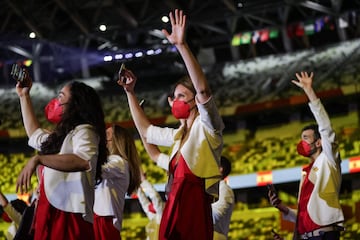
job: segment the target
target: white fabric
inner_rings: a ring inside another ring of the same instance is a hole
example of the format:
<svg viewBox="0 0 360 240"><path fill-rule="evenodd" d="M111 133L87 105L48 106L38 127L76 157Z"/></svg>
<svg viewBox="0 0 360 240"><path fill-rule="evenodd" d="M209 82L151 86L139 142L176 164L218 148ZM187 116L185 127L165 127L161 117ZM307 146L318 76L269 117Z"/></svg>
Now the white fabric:
<svg viewBox="0 0 360 240"><path fill-rule="evenodd" d="M187 140L181 148L181 152L188 166L194 175L205 179L205 186L208 193L218 197L218 183L220 180L219 163L223 145L222 132L224 125L212 97L209 101L204 104L196 103L199 111L199 116L195 118ZM147 131L147 142L155 145L172 146L172 151L167 163L162 162L162 165L168 166L169 162L180 148L180 142L183 129L162 128L151 125Z"/></svg>
<svg viewBox="0 0 360 240"><path fill-rule="evenodd" d="M227 239L227 235L228 235L231 218L235 203L235 198L233 190L230 187L223 179L221 182L220 180L219 194L219 198L216 202L212 203L212 211L214 227L214 231L218 234L214 234L214 239Z"/></svg>
<svg viewBox="0 0 360 240"><path fill-rule="evenodd" d="M158 240L158 233L162 215L163 209L165 204L161 197L152 184L150 184L147 180L143 180L137 192L138 199L141 205L143 210L147 216L149 220L149 222L146 226L147 238L145 239L150 240ZM149 211L149 205L152 203L156 213ZM150 198L150 202L148 198L148 196Z"/></svg>
<svg viewBox="0 0 360 240"><path fill-rule="evenodd" d="M318 225L322 226L345 221L339 200L339 193L341 185L341 160L339 155L337 141L336 143L335 133L332 128L328 115L319 99L318 99L309 103L310 108L314 116L319 127L319 131L321 136L322 150L321 154L316 158L309 174L309 180L314 184L314 188L312 192L307 206L307 210L312 221ZM292 212L283 218L283 219L295 222L296 218L296 211L290 211ZM303 181L306 176L304 172L303 172L299 190L299 192Z"/></svg>
<svg viewBox="0 0 360 240"><path fill-rule="evenodd" d="M73 153L85 160L89 161L91 168L89 171L69 172L64 172L46 167L44 167L44 187L46 196L51 205L60 210L75 213L82 213L85 220L93 222L94 185L95 179L95 174L98 155L98 148L99 138L95 132L94 128L88 124L84 124L76 126L75 129L68 133L63 142L59 154L64 154ZM29 139L29 145L35 149L40 150L41 144L48 137L49 133L45 130L38 128Z"/></svg>
<svg viewBox="0 0 360 240"><path fill-rule="evenodd" d="M99 216L114 216L113 221L115 227L120 231L122 226L123 213L125 202L125 196L129 185L130 179L130 174L129 169L128 162L117 155L110 155L106 164L102 166L102 174L103 180L100 184L96 186L95 190L94 213Z"/></svg>

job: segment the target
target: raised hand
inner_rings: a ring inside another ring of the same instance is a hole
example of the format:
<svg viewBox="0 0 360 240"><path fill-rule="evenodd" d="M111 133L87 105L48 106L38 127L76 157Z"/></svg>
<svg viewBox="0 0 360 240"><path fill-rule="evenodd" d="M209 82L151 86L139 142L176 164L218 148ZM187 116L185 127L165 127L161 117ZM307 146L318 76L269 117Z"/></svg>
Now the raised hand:
<svg viewBox="0 0 360 240"><path fill-rule="evenodd" d="M273 186L272 187L271 189L269 186L268 194L269 200L272 206L277 207L278 207L281 202L282 202L278 196L278 195L275 190Z"/></svg>
<svg viewBox="0 0 360 240"><path fill-rule="evenodd" d="M10 75L11 75L13 79L17 81L16 87L16 91L19 97L28 94L32 86L32 80L29 73L26 68L21 68L19 65L15 64L13 64L12 69Z"/></svg>
<svg viewBox="0 0 360 240"><path fill-rule="evenodd" d="M292 80L293 83L304 90L310 101L313 101L317 99L316 93L315 92L312 86L313 78L313 72L310 73L310 74L306 72L299 72L301 73L296 73L297 80Z"/></svg>
<svg viewBox="0 0 360 240"><path fill-rule="evenodd" d="M299 87L304 89L308 89L312 87L313 73L312 71L309 75L307 72L299 72L301 73L296 73L297 80L292 80L293 83Z"/></svg>
<svg viewBox="0 0 360 240"><path fill-rule="evenodd" d="M180 10L176 9L174 13L170 12L169 15L172 28L172 30L171 34L165 29L162 30L163 33L169 41L171 43L175 45L179 44L183 44L185 40L185 33L186 19L186 15L184 15L182 10Z"/></svg>
<svg viewBox="0 0 360 240"><path fill-rule="evenodd" d="M137 78L132 71L128 69L124 69L122 72L121 77L119 74L119 79L117 80L117 84L123 87L126 92L134 92L135 85L137 80Z"/></svg>

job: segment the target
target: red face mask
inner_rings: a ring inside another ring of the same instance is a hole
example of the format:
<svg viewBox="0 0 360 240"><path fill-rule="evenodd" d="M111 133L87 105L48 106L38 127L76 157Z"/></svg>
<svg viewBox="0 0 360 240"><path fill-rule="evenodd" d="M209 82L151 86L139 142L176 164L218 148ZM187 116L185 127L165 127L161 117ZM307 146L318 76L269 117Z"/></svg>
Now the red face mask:
<svg viewBox="0 0 360 240"><path fill-rule="evenodd" d="M55 124L59 123L61 120L61 119L63 112L63 103L62 105L56 97L49 102L45 108L45 115L48 121Z"/></svg>
<svg viewBox="0 0 360 240"><path fill-rule="evenodd" d="M311 145L316 142L315 141L311 144L310 144L303 140L301 140L297 145L297 152L301 155L305 157L309 157L313 154L316 149L312 151L311 146Z"/></svg>
<svg viewBox="0 0 360 240"><path fill-rule="evenodd" d="M179 100L175 100L173 101L172 112L173 116L177 119L186 119L189 117L190 113L190 106L187 102Z"/></svg>

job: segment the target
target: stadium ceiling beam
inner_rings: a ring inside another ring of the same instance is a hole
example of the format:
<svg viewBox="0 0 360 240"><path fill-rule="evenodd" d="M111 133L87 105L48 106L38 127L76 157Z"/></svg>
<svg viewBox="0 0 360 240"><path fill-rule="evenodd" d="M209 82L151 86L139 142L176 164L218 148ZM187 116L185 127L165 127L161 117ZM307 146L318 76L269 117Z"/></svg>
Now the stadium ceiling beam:
<svg viewBox="0 0 360 240"><path fill-rule="evenodd" d="M192 23L192 24L202 28L205 29L209 30L210 31L215 32L222 35L226 35L229 33L222 28L216 27L213 25L208 24L199 22L195 22L197 23Z"/></svg>
<svg viewBox="0 0 360 240"><path fill-rule="evenodd" d="M345 30L339 26L339 21L338 18L335 22L338 35L340 40L342 41L346 41L347 39L347 34ZM342 4L342 0L331 0L332 7L337 16L341 13L340 12Z"/></svg>
<svg viewBox="0 0 360 240"><path fill-rule="evenodd" d="M325 13L329 15L335 15L334 11L330 8L324 6L320 4L313 1L310 1L309 0L299 3L299 5L316 11Z"/></svg>
<svg viewBox="0 0 360 240"><path fill-rule="evenodd" d="M344 0L331 0L331 3L334 10L338 13L340 11L343 1Z"/></svg>
<svg viewBox="0 0 360 240"><path fill-rule="evenodd" d="M39 82L43 81L42 80L41 71L41 65L40 60L41 52L43 48L43 44L40 42L39 42L35 44L33 48L33 68L34 80L36 80Z"/></svg>
<svg viewBox="0 0 360 240"><path fill-rule="evenodd" d="M281 33L283 45L285 49L287 52L291 52L293 49L292 44L287 34L286 24L288 23L288 19L290 12L291 6L289 5L285 5L283 10L278 9L278 12L279 18L281 22L281 29L282 35Z"/></svg>
<svg viewBox="0 0 360 240"><path fill-rule="evenodd" d="M236 13L237 10L235 4L234 6L234 1L227 0L223 0L224 5L228 8L231 12Z"/></svg>
<svg viewBox="0 0 360 240"><path fill-rule="evenodd" d="M258 29L259 27L254 24L251 19L249 19L250 16L254 16L252 15L245 15L244 18L251 27L253 29ZM266 44L276 53L280 52L276 48L270 41L266 41ZM256 52L256 48L252 49L251 50L253 54L255 58L257 54ZM256 20L258 20L257 18Z"/></svg>
<svg viewBox="0 0 360 240"><path fill-rule="evenodd" d="M8 45L7 45L3 48L5 48L24 57L31 59L33 59L33 55L31 53L24 49L18 46Z"/></svg>
<svg viewBox="0 0 360 240"><path fill-rule="evenodd" d="M244 16L248 17L249 18L254 19L260 22L265 23L272 26L276 26L277 24L277 23L269 19L257 16L253 14L245 14Z"/></svg>
<svg viewBox="0 0 360 240"><path fill-rule="evenodd" d="M143 19L144 17L145 15L146 17L148 7L150 2L150 0L143 0L143 2L142 7L140 12L139 10L139 16L138 14L139 19Z"/></svg>
<svg viewBox="0 0 360 240"><path fill-rule="evenodd" d="M89 35L89 31L88 29L81 18L77 15L69 10L62 0L54 0L62 10L66 12L70 17L72 20L79 28L85 35Z"/></svg>
<svg viewBox="0 0 360 240"><path fill-rule="evenodd" d="M3 18L2 24L0 28L0 32L4 32L6 28L6 27L8 24L12 14L11 11L9 11L4 19Z"/></svg>
<svg viewBox="0 0 360 240"><path fill-rule="evenodd" d="M127 7L120 1L120 6L116 8L117 13L129 23L131 27L136 28L137 28L139 24L135 17L131 14Z"/></svg>
<svg viewBox="0 0 360 240"><path fill-rule="evenodd" d="M40 31L36 28L34 23L32 21L25 17L25 14L21 11L17 5L12 2L14 1L8 0L7 1L7 3L9 6L17 16L21 18L26 26L32 31L36 34L37 37L41 39L43 36Z"/></svg>

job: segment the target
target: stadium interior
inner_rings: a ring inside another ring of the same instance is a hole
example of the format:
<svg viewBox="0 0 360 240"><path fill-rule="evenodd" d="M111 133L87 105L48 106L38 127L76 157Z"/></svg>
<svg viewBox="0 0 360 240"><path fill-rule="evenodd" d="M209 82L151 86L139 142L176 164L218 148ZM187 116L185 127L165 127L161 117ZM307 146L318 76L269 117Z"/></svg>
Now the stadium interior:
<svg viewBox="0 0 360 240"><path fill-rule="evenodd" d="M164 184L167 180L166 172L155 165L148 157L134 127L123 90L116 86L115 79L120 63L125 62L126 66L137 74L139 83L137 87L138 97L145 100L144 109L152 122L164 126L176 126L176 121L171 115L166 99L171 85L186 71L176 51L159 34L159 29L168 27L159 19L173 8L182 8L189 16L188 40L205 71L225 124L223 153L232 161L232 172L227 180L235 192L236 202L230 227L229 239L263 240L272 239L272 228L291 240L293 225L283 221L278 211L269 205L266 184L272 182L278 190L281 200L296 207L300 168L309 161L297 154L296 147L302 126L315 122L307 105L307 98L290 82L298 71L314 71L314 87L328 112L339 141L343 175L341 202L346 220L341 239L358 239L360 235L360 108L359 104L360 78L360 20L359 1L297 1L293 0L281 1L256 0L252 1L227 0L191 1L187 3L177 0L152 2L148 0L128 0L117 3L113 1L77 1L57 0L44 3L39 0L32 0L23 5L20 1L3 1L0 5L0 14L5 20L0 27L0 167L0 188L10 199L16 197L15 186L17 176L26 162L35 152L28 145L13 80L10 76L11 64L16 63L28 69L34 81L32 93L37 116L43 126L51 130L52 125L45 120L43 109L47 102L56 95L63 82L76 79L93 86L101 96L107 124L118 123L133 131L143 166L149 180L163 194ZM134 195L127 198L121 239L146 239L145 227L148 221ZM0 218L0 239L5 239L4 233L9 225ZM255 38L255 34L267 30L268 39ZM108 31L102 32L97 29L99 23L107 24ZM270 29L278 29L278 36L270 39ZM306 31L307 24L315 26L312 33ZM33 40L27 36L30 32L37 34ZM243 38L250 31L250 42ZM33 176L32 186L36 187L37 179ZM235 45L236 35L239 41Z"/></svg>

